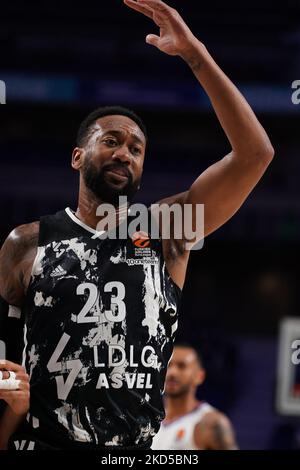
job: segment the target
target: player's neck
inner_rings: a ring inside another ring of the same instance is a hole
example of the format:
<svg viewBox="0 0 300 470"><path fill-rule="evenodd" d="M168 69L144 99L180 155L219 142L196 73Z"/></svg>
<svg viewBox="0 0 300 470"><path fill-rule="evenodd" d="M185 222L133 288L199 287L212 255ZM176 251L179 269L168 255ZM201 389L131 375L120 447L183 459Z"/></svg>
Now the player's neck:
<svg viewBox="0 0 300 470"><path fill-rule="evenodd" d="M97 210L101 204L107 204L106 202L99 199L90 191L86 187L81 187L79 194L78 206L75 215L83 222L91 228L96 229L99 223L103 219L107 219L107 214L101 216L97 215ZM116 218L113 222L114 225L119 225L123 218L127 213L128 209L128 205L123 205L125 206L120 206L115 209Z"/></svg>
<svg viewBox="0 0 300 470"><path fill-rule="evenodd" d="M194 397L196 396L192 395L187 395L183 397L167 397L165 403L166 416L165 420L166 422L174 420L184 415L193 411L199 405L199 401Z"/></svg>

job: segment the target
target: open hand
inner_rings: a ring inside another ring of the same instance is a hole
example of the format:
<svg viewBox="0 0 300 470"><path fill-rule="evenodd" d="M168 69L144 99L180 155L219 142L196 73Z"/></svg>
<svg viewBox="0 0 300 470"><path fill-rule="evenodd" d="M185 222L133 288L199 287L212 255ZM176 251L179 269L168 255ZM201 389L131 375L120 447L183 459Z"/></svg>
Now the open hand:
<svg viewBox="0 0 300 470"><path fill-rule="evenodd" d="M146 38L147 43L157 47L159 49L169 55L178 55L182 56L189 47L197 40L182 18L176 10L159 0L124 0L124 3L129 7L139 12L152 19L160 29L160 35L149 34Z"/></svg>

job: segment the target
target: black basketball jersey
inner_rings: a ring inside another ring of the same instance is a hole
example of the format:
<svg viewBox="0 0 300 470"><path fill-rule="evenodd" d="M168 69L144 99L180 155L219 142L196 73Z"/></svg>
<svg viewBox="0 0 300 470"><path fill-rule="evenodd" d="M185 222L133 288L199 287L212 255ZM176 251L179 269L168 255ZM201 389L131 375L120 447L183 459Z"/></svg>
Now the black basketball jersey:
<svg viewBox="0 0 300 470"><path fill-rule="evenodd" d="M99 238L97 232L80 221L69 208L56 214L41 218L38 251L32 270L32 274L23 311L26 327L24 356L26 368L31 377L31 403L27 423L35 437L62 448L68 448L82 443L83 447L101 448L105 446L138 447L151 442L165 416L162 400L166 369L172 353L178 319L178 309L181 291L171 279L167 271L163 256L161 239L146 239L142 241L129 236L125 239Z"/></svg>

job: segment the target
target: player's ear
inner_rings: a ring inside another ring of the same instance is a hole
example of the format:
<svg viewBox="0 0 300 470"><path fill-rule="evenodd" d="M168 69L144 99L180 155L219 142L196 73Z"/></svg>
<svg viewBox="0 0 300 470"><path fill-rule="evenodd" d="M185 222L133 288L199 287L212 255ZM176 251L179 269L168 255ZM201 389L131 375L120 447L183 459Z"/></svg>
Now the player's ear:
<svg viewBox="0 0 300 470"><path fill-rule="evenodd" d="M195 375L195 381L197 386L201 385L204 381L206 376L206 374L205 370L201 368L202 369L199 369Z"/></svg>
<svg viewBox="0 0 300 470"><path fill-rule="evenodd" d="M71 164L73 169L78 170L81 168L83 162L83 158L84 150L81 148L77 147L73 150L72 155L72 160Z"/></svg>

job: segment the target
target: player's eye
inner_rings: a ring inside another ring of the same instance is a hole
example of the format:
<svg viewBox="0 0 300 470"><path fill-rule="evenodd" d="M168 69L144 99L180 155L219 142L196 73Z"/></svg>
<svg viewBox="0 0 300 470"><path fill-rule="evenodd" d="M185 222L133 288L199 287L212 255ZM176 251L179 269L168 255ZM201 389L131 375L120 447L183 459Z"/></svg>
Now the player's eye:
<svg viewBox="0 0 300 470"><path fill-rule="evenodd" d="M132 153L135 155L139 155L143 152L142 151L140 147L133 147L132 149Z"/></svg>
<svg viewBox="0 0 300 470"><path fill-rule="evenodd" d="M104 142L105 143L110 146L114 146L118 144L116 140L111 138L107 138L109 139L105 139Z"/></svg>

